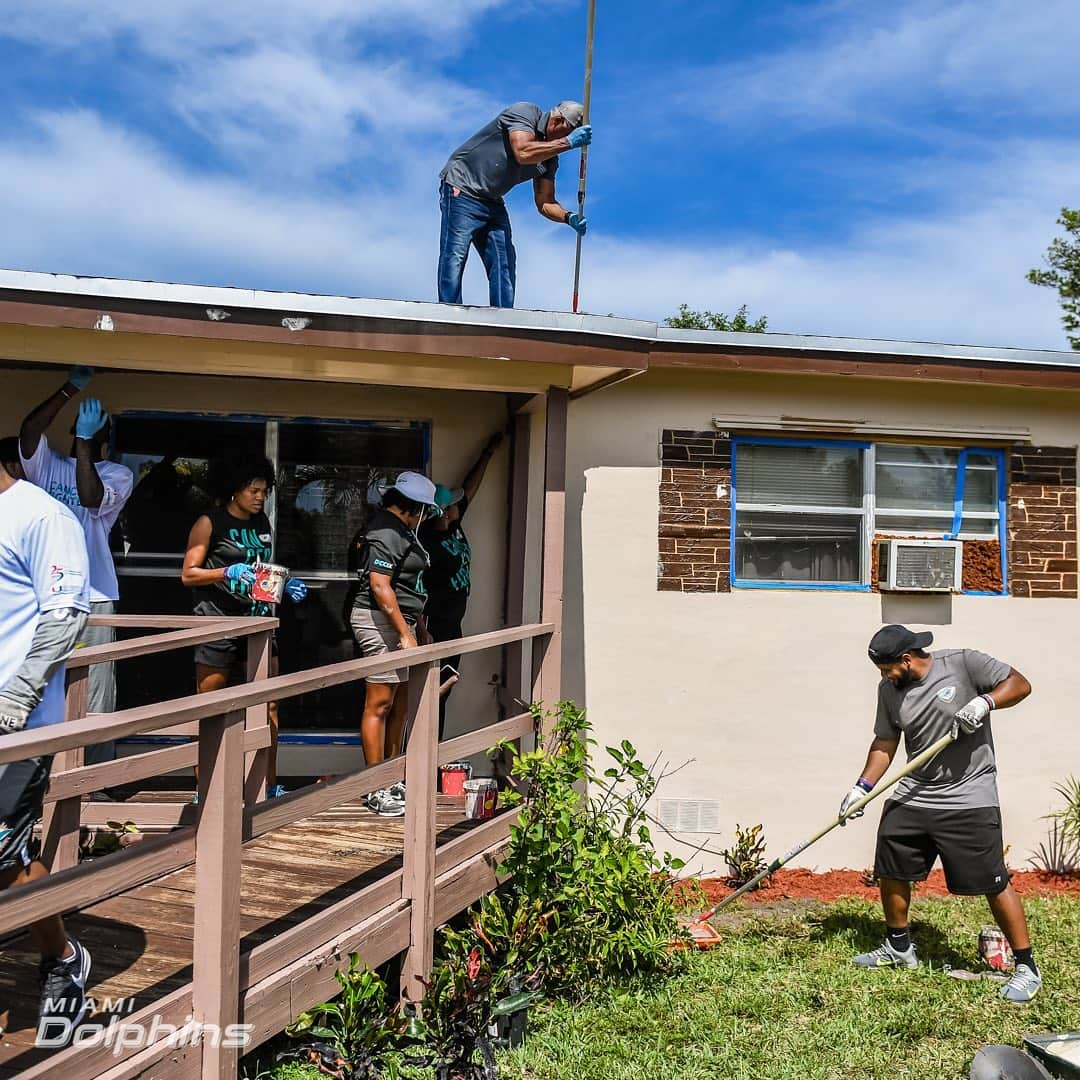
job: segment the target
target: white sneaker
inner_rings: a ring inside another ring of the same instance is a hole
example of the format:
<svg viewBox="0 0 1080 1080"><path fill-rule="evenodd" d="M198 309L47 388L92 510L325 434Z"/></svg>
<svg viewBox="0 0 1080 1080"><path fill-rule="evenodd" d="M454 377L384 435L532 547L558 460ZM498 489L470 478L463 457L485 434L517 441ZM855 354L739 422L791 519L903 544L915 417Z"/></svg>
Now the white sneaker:
<svg viewBox="0 0 1080 1080"><path fill-rule="evenodd" d="M919 967L913 943L905 952L896 951L886 938L881 946L867 953L857 955L852 961L856 966L874 969L892 968L913 969Z"/></svg>
<svg viewBox="0 0 1080 1080"><path fill-rule="evenodd" d="M398 817L405 815L405 803L393 795L390 789L378 789L367 796L366 803L368 809L379 816Z"/></svg>
<svg viewBox="0 0 1080 1080"><path fill-rule="evenodd" d="M1042 976L1026 964L1020 963L1016 967L1013 975L1001 990L1000 995L1003 999L1015 1003L1025 1003L1031 1000L1042 987Z"/></svg>
<svg viewBox="0 0 1080 1080"><path fill-rule="evenodd" d="M406 798L406 788L405 783L402 781L391 785L389 789L387 789L392 796L397 800L404 803Z"/></svg>

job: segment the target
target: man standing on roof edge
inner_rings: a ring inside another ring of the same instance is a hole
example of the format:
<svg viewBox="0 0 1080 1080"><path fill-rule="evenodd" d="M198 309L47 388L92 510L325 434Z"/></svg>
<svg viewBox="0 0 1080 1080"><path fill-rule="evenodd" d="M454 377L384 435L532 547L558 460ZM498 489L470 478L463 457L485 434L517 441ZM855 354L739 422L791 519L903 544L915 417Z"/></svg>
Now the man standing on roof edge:
<svg viewBox="0 0 1080 1080"><path fill-rule="evenodd" d="M875 865L886 923L886 939L880 947L853 959L863 968L916 968L918 963L908 924L912 882L925 881L937 856L941 859L949 892L955 895L984 895L1016 958L1016 969L1000 996L1016 1004L1029 1001L1043 985L1035 960L1023 906L1012 886L1005 862L993 740L988 718L993 710L1014 706L1031 694L1030 682L1010 665L973 649L926 650L933 640L932 632L916 633L898 624L880 629L869 642L868 655L881 674L873 739L861 777L840 805L840 820L862 815L848 811L882 779L903 737L909 761L951 731L955 739L921 769L899 783L883 809L878 830Z"/></svg>
<svg viewBox="0 0 1080 1080"><path fill-rule="evenodd" d="M564 101L545 113L537 105L521 101L508 107L454 151L440 175L441 228L438 273L439 302L462 304L462 279L470 247L475 245L486 268L490 306L513 308L516 282L516 258L509 217L503 198L514 186L532 179L537 212L554 222L568 225L583 237L587 229L586 219L558 204L555 194L555 175L559 166L558 155L591 143L592 126L583 124L584 107L575 101Z"/></svg>

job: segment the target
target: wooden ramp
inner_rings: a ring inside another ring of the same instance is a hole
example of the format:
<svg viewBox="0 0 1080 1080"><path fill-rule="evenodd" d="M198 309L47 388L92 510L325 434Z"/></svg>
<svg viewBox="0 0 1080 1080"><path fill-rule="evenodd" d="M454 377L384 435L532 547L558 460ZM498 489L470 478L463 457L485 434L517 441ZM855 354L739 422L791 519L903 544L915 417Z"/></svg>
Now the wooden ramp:
<svg viewBox="0 0 1080 1080"><path fill-rule="evenodd" d="M244 844L241 871L241 951L245 954L396 872L401 868L404 831L403 819L376 817L358 800L326 810ZM95 904L66 918L67 927L90 951L94 962L88 990L100 1008L123 1001L121 1018L188 986L192 981L195 869L193 864ZM38 1006L37 953L25 932L0 944L0 1011L8 1010L0 1052L0 1077L11 1077L45 1060L50 1052L33 1048ZM437 825L440 844L461 835L480 823L464 822L463 798L437 797Z"/></svg>

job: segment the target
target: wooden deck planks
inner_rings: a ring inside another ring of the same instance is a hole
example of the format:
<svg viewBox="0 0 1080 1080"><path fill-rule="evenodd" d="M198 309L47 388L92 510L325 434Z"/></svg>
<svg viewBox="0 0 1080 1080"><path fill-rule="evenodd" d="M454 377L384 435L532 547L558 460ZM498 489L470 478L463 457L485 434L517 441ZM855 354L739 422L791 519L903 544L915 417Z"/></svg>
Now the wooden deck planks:
<svg viewBox="0 0 1080 1080"><path fill-rule="evenodd" d="M245 952L401 867L403 819L377 818L359 801L331 809L245 844L241 864L240 931ZM89 988L95 999L134 998L136 1010L191 981L194 920L194 868L188 866L66 917L69 931L85 943L94 958ZM4 1080L44 1058L33 1046L37 1007L37 955L26 934L20 934L0 946L0 1020L7 1008L7 1019L0 1045L0 1080ZM438 797L439 840L444 842L473 826L463 822L463 798Z"/></svg>

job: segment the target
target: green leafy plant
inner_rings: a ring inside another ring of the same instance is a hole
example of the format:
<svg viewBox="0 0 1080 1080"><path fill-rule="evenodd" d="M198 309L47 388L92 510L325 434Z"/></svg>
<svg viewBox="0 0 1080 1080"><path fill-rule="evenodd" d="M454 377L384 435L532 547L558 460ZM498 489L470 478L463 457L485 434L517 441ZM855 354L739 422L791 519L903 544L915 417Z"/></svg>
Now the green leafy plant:
<svg viewBox="0 0 1080 1080"><path fill-rule="evenodd" d="M1066 807L1058 811L1049 816L1059 822L1064 837L1076 845L1080 845L1080 779L1070 775L1066 781L1054 786L1057 792L1065 801Z"/></svg>
<svg viewBox="0 0 1080 1080"><path fill-rule="evenodd" d="M583 709L566 700L546 714L539 704L532 709L538 730L536 749L521 754L507 743L498 748L511 754L511 775L528 795L520 800L521 813L511 829L508 853L500 869L507 877L502 903L516 929L509 939L516 941L516 973L548 988L582 994L595 983L639 972L666 972L685 961L669 944L679 936L673 874L684 864L668 855L658 856L652 844L645 809L655 792L659 778L641 761L629 740L606 750L612 764L600 773L593 768L591 729ZM508 950L507 935L503 933L493 955Z"/></svg>
<svg viewBox="0 0 1080 1080"><path fill-rule="evenodd" d="M409 1064L434 1069L436 1080L497 1080L498 1072L495 1060L496 1024L499 1017L525 1007L539 995L526 992L497 998L497 987L505 980L503 973L493 968L479 947L473 947L468 953L450 955L437 966L430 980L426 981L419 1014L411 1017L408 1030L418 1041L418 1047L403 1059Z"/></svg>
<svg viewBox="0 0 1080 1080"><path fill-rule="evenodd" d="M322 1071L351 1080L394 1080L398 1076L397 1063L391 1055L400 1048L407 1035L406 1019L390 1009L386 984L378 974L363 966L358 954L351 954L348 970L335 973L342 990L335 1000L317 1005L301 1014L285 1033L304 1042L302 1046L281 1056L296 1057L317 1065Z"/></svg>
<svg viewBox="0 0 1080 1080"><path fill-rule="evenodd" d="M730 872L726 884L737 887L742 886L767 868L768 863L764 856L766 846L761 823L745 829L737 824L735 831L735 840L731 847L720 850Z"/></svg>
<svg viewBox="0 0 1080 1080"><path fill-rule="evenodd" d="M1080 864L1080 846L1068 836L1057 820L1052 820L1045 840L1039 844L1028 861L1035 869L1044 871L1057 876L1067 876L1073 873Z"/></svg>
<svg viewBox="0 0 1080 1080"><path fill-rule="evenodd" d="M730 317L725 314L704 310L700 311L694 310L684 303L680 305L678 313L665 319L665 325L672 328L758 333L765 333L767 326L767 317L763 316L753 320L749 318L747 305L740 306L735 315Z"/></svg>
<svg viewBox="0 0 1080 1080"><path fill-rule="evenodd" d="M1080 211L1063 207L1058 222L1065 230L1066 236L1055 238L1048 247L1045 257L1048 269L1032 269L1026 274L1028 282L1057 290L1062 311L1062 321L1069 341L1073 349L1080 349Z"/></svg>

